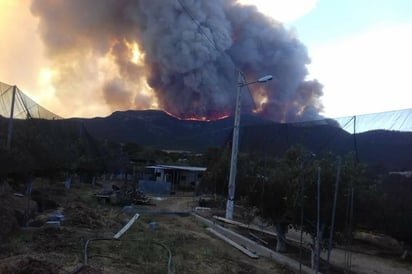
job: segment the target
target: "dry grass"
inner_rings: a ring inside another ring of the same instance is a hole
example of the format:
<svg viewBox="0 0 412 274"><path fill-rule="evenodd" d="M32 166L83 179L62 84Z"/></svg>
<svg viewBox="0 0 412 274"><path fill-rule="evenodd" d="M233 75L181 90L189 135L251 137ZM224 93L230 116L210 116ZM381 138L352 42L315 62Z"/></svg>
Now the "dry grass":
<svg viewBox="0 0 412 274"><path fill-rule="evenodd" d="M197 222L193 217L180 217L171 215L165 216L153 216L145 215L127 232L120 242L95 242L90 249L90 264L96 267L107 265L111 270L114 266L121 273L165 273L167 269L168 253L159 243L168 247L172 253L172 265L173 273L283 273L287 271L277 267L274 263L263 258L256 260L249 258L207 233L202 224ZM158 225L155 229L151 229L149 224L154 222Z"/></svg>
<svg viewBox="0 0 412 274"><path fill-rule="evenodd" d="M88 251L88 261L90 266L79 273L167 273L168 251L159 244L163 244L169 248L172 254L172 267L173 273L290 273L289 271L264 258L256 260L249 258L208 233L203 224L197 221L192 216L182 217L175 215L142 215L126 234L118 241L96 241L90 243ZM83 262L83 247L86 239L105 237L112 237L128 220L131 216L120 213L120 207L100 204L92 197L97 190L88 185L65 190L61 185L42 183L41 187L42 191L47 191L47 197L60 205L66 220L60 227L44 227L23 229L9 236L7 240L0 243L0 273L68 273L75 269ZM154 209L159 210L165 209L184 210L194 202L190 197L173 198L160 201L156 207L145 207L146 210ZM155 229L151 228L148 224L153 222L157 224Z"/></svg>

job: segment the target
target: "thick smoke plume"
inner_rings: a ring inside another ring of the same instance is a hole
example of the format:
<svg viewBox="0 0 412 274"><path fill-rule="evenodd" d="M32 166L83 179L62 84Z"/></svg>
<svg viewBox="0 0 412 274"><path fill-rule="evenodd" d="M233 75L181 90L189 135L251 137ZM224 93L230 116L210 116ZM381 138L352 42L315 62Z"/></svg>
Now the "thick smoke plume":
<svg viewBox="0 0 412 274"><path fill-rule="evenodd" d="M112 110L156 108L162 109L180 118L214 119L234 113L238 70L244 73L247 82L270 73L276 79L265 84L250 85L251 95L243 96L243 112L256 113L276 121L297 121L317 118L322 107L319 99L322 95L321 86L317 81L304 81L307 71L305 65L310 62L305 46L278 22L264 16L253 7L240 5L234 0L69 0L32 0L31 12L39 18L39 29L54 70L58 72L53 83L61 100L68 100L81 90L72 91L74 84L88 83L85 87L90 86L90 81L95 81L96 97L102 97Z"/></svg>

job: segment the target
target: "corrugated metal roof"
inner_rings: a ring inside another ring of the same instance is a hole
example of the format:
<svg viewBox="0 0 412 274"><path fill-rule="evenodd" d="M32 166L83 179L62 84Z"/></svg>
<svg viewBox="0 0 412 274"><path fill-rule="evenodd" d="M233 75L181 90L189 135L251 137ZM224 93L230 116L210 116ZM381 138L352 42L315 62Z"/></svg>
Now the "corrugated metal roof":
<svg viewBox="0 0 412 274"><path fill-rule="evenodd" d="M146 166L145 168L158 169L173 169L189 171L195 171L202 172L207 170L207 168L206 167L202 167L184 166L166 165L154 165L150 166Z"/></svg>

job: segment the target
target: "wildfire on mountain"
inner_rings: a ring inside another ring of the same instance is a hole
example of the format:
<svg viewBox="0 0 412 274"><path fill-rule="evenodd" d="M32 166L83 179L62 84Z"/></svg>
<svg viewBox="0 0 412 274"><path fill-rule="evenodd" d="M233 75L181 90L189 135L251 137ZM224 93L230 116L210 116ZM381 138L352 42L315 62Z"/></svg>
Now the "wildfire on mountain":
<svg viewBox="0 0 412 274"><path fill-rule="evenodd" d="M268 74L273 75L276 80L261 85L257 84L248 86L250 93L243 89L242 109L243 113L253 113L275 121L298 121L318 118L321 107L322 86L315 81L306 81L307 71L306 66L310 61L305 46L280 23L258 12L255 7L242 5L235 0L219 0L213 1L189 0L124 0L120 1L98 0L90 1L74 0L70 1L58 0L32 0L31 12L39 19L39 31L46 48L46 53L51 62L51 70L56 73L52 80L59 100L66 101L73 97L73 91L96 84L95 93L113 110L138 109L161 109L182 119L214 120L234 114L238 71L242 71L247 82Z"/></svg>

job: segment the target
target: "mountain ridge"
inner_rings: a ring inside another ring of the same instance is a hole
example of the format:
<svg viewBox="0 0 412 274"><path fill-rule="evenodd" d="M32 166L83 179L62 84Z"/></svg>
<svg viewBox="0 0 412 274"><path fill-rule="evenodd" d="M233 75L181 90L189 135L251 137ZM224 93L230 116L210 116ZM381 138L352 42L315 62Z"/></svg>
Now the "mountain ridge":
<svg viewBox="0 0 412 274"><path fill-rule="evenodd" d="M284 124L262 119L258 116L248 115L242 115L240 129L239 150L243 152L261 153L267 155L280 156L292 145L302 145L315 154L330 152L342 155L352 151L356 153L359 160L372 165L384 165L391 169L412 169L412 133L383 130L370 131L354 135L337 126L337 123L330 119L301 123ZM106 117L100 117L88 119L82 118L74 118L81 121L90 133L97 138L126 143L133 143L158 149L203 152L212 147L227 147L231 144L233 125L233 116L214 121L204 121L180 120L162 111L156 110L137 111L130 110L128 111L117 111Z"/></svg>

